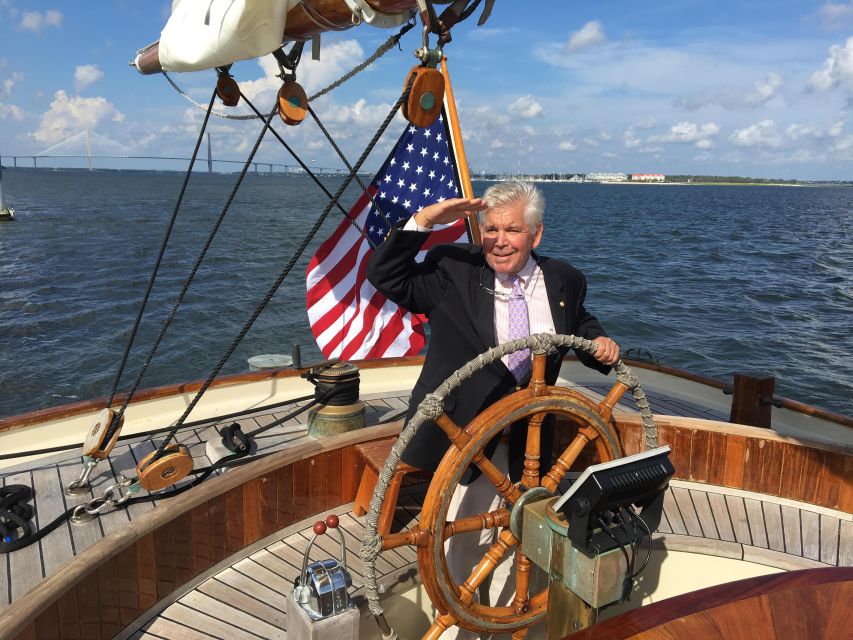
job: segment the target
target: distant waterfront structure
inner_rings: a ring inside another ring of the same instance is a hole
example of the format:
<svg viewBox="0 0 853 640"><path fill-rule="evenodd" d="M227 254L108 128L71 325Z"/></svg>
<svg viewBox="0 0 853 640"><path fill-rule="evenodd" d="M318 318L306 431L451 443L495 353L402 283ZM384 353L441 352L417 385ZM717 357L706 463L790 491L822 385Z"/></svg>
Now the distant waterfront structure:
<svg viewBox="0 0 853 640"><path fill-rule="evenodd" d="M587 173L584 179L588 182L626 182L628 178L627 174L622 172L597 172L593 173Z"/></svg>
<svg viewBox="0 0 853 640"><path fill-rule="evenodd" d="M666 177L664 174L654 173L655 174L638 173L634 173L629 175L632 182L664 182Z"/></svg>

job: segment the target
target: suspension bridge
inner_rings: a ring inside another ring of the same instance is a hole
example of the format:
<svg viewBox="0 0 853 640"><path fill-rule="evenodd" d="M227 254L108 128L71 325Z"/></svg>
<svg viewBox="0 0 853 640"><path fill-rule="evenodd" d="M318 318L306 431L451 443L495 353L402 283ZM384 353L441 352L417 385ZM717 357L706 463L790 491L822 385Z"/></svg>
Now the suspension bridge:
<svg viewBox="0 0 853 640"><path fill-rule="evenodd" d="M94 131L83 130L33 155L0 155L0 163L7 167L18 168L53 168L57 160L66 159L85 159L89 171L95 170L95 160L175 161L189 163L192 159L187 157L136 155L128 147ZM208 173L225 172L245 164L245 160L218 159L213 157L211 140L208 132L206 166ZM285 173L300 174L304 172L301 166L255 160L250 163L255 173ZM339 168L317 167L312 164L310 168L313 173L320 175L342 175L346 172ZM203 168L205 160L199 157L196 164Z"/></svg>

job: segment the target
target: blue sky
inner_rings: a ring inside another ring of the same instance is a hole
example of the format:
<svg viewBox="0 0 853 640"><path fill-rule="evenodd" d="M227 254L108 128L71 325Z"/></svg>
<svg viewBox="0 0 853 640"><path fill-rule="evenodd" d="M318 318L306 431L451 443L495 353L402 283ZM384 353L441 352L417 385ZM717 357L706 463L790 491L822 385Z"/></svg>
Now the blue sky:
<svg viewBox="0 0 853 640"><path fill-rule="evenodd" d="M478 29L475 18L455 28L453 42L446 47L472 172L616 171L706 174L853 180L853 1L811 2L784 0L686 0L651 3L621 2L576 3L559 1L528 3L499 0L487 25ZM189 156L203 113L175 92L161 76L141 76L127 64L138 48L158 38L171 9L168 2L0 0L0 150L4 155L37 153L87 128L109 138L133 155ZM404 37L402 52L395 50L334 93L317 101L313 106L351 159L356 157L397 96L420 39L417 28ZM309 93L333 80L372 53L393 31L365 27L324 35L321 62L303 61L298 75ZM233 74L261 111L270 110L278 84L270 57L235 64ZM214 119L211 126L214 157L242 159L259 133L257 122ZM339 166L320 132L309 122L295 128L277 127L296 150L317 166ZM173 79L199 102L207 102L216 76L210 71L173 75ZM292 164L276 140L262 145L258 159ZM379 166L397 133L392 134L367 164Z"/></svg>

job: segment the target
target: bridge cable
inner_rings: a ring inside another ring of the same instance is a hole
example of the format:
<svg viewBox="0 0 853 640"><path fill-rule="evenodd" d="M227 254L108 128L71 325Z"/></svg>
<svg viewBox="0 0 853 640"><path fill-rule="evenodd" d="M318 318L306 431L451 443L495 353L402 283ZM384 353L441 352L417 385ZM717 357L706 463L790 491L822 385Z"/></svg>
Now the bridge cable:
<svg viewBox="0 0 853 640"><path fill-rule="evenodd" d="M192 171L200 149L217 93L214 89L211 96L189 165L186 172L169 222L145 292L123 354L106 406L108 409L112 404L121 378L140 325L142 317L155 281L180 209Z"/></svg>

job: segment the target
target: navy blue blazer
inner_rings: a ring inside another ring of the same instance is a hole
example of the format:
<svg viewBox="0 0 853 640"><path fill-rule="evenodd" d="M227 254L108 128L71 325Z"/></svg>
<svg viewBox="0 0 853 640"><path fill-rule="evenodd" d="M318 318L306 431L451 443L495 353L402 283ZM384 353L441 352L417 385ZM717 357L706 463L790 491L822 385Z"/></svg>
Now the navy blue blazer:
<svg viewBox="0 0 853 640"><path fill-rule="evenodd" d="M374 252L367 269L367 278L384 295L405 309L426 315L429 322L430 340L421 374L412 392L407 420L411 418L426 394L432 392L451 374L471 359L496 345L494 321L494 272L488 265L481 247L469 244L450 244L433 247L420 264L414 260L430 233L393 229L388 239ZM581 272L564 261L535 255L543 275L557 334L572 334L591 339L607 335L595 317L585 309L586 280ZM518 387L516 381L502 361L498 360L480 370L454 390L445 400L444 410L455 423L463 427L488 406ZM404 454L404 462L425 470L434 471L450 444L443 431L433 422L422 426ZM524 449L524 430L512 429L510 464L514 477L519 475ZM548 355L546 370L546 383L555 384L566 349ZM585 353L578 353L581 362L606 374L610 369ZM542 453L544 461L550 453L548 434L543 434ZM496 442L486 452L490 455Z"/></svg>

